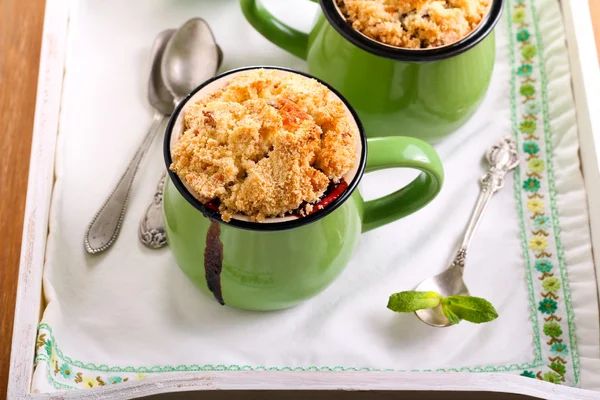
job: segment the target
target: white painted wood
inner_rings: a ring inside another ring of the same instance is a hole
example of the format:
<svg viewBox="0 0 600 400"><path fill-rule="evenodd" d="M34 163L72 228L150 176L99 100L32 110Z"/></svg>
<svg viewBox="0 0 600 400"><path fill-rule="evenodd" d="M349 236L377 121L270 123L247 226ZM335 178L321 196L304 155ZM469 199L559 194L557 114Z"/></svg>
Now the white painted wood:
<svg viewBox="0 0 600 400"><path fill-rule="evenodd" d="M598 61L593 29L588 0L562 0L564 18L575 102L576 103L582 165L588 200L593 248L600 249L600 127L600 68ZM600 252L596 251L594 255L596 270L597 282L600 282Z"/></svg>
<svg viewBox="0 0 600 400"><path fill-rule="evenodd" d="M94 389L53 394L30 394L36 330L42 304L41 289L43 265L47 234L49 207L53 182L55 145L58 127L68 25L69 2L62 0L47 0L38 87L27 200L26 206L10 369L8 399L107 399L130 398L173 392L219 390L352 390L471 391L513 393L552 399L600 399L600 393L570 388L508 374L486 373L470 374L466 373L306 372L223 372L171 374ZM587 0L562 0L581 142L581 154L588 195L593 243L595 248L600 248L600 141L600 72L598 66Z"/></svg>
<svg viewBox="0 0 600 400"><path fill-rule="evenodd" d="M494 373L446 373L344 372L260 372L231 372L187 373L168 375L92 389L62 392L60 396L53 394L36 394L21 396L20 399L88 399L128 399L157 394L191 391L240 390L266 390L270 391L287 390L321 390L334 391L338 390L409 391L453 391L515 393L547 399L568 400L578 399L585 400L600 399L600 393L558 385L510 374Z"/></svg>
<svg viewBox="0 0 600 400"><path fill-rule="evenodd" d="M28 188L24 221L13 334L8 392L8 399L23 397L29 390L32 376L36 334L42 302L42 273L48 227L48 216L54 177L54 157L59 118L68 22L68 2L63 0L47 0L39 69L36 108L33 133Z"/></svg>

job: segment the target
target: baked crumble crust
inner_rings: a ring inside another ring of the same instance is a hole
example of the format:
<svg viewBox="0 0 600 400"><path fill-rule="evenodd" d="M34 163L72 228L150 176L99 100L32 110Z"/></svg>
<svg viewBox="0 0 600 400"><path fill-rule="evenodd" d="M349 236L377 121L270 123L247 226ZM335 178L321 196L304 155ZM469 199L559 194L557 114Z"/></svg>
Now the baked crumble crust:
<svg viewBox="0 0 600 400"><path fill-rule="evenodd" d="M438 47L453 43L465 37L477 27L489 10L490 0L335 0L352 28L377 41L396 47L416 49Z"/></svg>
<svg viewBox="0 0 600 400"><path fill-rule="evenodd" d="M254 221L262 221L266 218L285 215L298 209L303 203L312 204L321 198L331 181L337 183L354 164L356 143L358 132L355 125L348 122L345 104L331 94L329 89L315 80L297 74L267 69L258 69L239 74L224 87L187 108L184 115L184 132L173 148L171 169L194 190L198 199L204 203L218 198L220 202L219 210L226 222L236 213L247 215ZM301 212L312 208L306 205Z"/></svg>

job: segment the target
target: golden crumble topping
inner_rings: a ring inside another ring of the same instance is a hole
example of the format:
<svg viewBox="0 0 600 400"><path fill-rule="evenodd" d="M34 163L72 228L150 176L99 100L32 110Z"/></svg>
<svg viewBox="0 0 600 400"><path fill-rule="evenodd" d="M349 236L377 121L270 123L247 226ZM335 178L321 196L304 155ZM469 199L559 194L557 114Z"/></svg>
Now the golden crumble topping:
<svg viewBox="0 0 600 400"><path fill-rule="evenodd" d="M477 27L487 13L491 0L336 0L338 5L347 19L354 29L375 40L392 46L416 49L438 47L453 43L465 37Z"/></svg>
<svg viewBox="0 0 600 400"><path fill-rule="evenodd" d="M258 69L239 74L221 89L189 106L184 113L184 132L173 148L171 169L195 191L195 195L204 203L218 199L222 218L227 221L236 213L245 214L255 221L261 221L269 217L281 216L296 210L302 205L303 211L310 212L310 204L319 201L331 182L337 183L354 164L356 142L358 135L356 126L348 121L344 104L331 93L329 89L315 80L297 74L267 69Z"/></svg>

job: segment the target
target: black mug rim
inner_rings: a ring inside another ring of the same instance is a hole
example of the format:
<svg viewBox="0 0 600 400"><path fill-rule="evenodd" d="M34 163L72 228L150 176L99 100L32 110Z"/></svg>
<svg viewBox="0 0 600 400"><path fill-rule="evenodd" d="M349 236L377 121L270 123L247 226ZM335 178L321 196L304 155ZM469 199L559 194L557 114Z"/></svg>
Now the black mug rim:
<svg viewBox="0 0 600 400"><path fill-rule="evenodd" d="M301 227L317 221L329 215L345 202L351 196L358 186L366 168L367 150L367 142L363 126L355 110L344 96L327 83L307 73L284 67L270 66L249 66L235 69L222 73L201 84L182 99L172 113L166 128L163 147L163 152L168 174L174 185L187 202L202 213L208 219L241 229L257 231L282 231ZM177 174L169 169L172 162L170 143L175 123L184 107L195 94L211 83L232 74L257 69L274 69L297 74L314 79L325 86L340 98L352 115L358 127L361 147L361 153L356 174L344 192L331 203L322 209L303 217L287 221L270 223L245 221L232 218L229 222L223 220L220 213L208 208L189 192Z"/></svg>
<svg viewBox="0 0 600 400"><path fill-rule="evenodd" d="M458 55L470 49L479 43L492 32L499 20L503 10L504 0L493 0L487 15L477 28L465 37L456 42L443 46L427 49L409 49L390 46L366 37L352 28L339 12L334 0L319 0L320 5L327 20L344 38L363 50L376 55L398 61L413 62L428 62L444 60Z"/></svg>

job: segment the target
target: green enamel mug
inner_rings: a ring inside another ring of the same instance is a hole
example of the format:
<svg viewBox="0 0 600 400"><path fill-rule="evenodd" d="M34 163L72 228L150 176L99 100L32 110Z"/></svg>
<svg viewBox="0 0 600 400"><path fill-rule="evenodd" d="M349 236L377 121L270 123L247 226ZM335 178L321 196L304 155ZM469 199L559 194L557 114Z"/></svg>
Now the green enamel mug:
<svg viewBox="0 0 600 400"><path fill-rule="evenodd" d="M178 175L170 170L164 193L163 210L168 243L178 265L195 285L222 304L248 310L273 310L291 307L321 292L336 279L349 261L361 233L369 231L402 218L418 210L430 202L440 191L443 181L443 167L437 154L430 144L416 138L393 136L366 139L360 120L346 99L328 84L321 82L346 105L347 119L355 124L360 136L356 146L354 167L345 175L343 191L325 207L305 217L293 216L267 219L263 222L253 222L243 216L234 216L227 222L222 220L217 210L199 201ZM166 130L163 155L168 169L172 162L171 150L184 130L184 114L187 107L222 87L240 73L257 68L265 68L312 77L303 73L277 67L248 67L224 73L198 87L181 102L172 115ZM406 186L384 197L365 202L356 189L364 173L388 168L413 168L421 171L420 175Z"/></svg>
<svg viewBox="0 0 600 400"><path fill-rule="evenodd" d="M442 137L458 129L473 115L482 101L490 83L495 57L495 41L493 30L502 12L504 0L493 0L488 13L477 29L460 41L441 47L426 49L403 49L377 42L354 30L347 22L338 7L336 0L320 0L320 12L310 33L304 33L288 26L266 10L260 0L241 0L242 10L246 18L255 29L276 45L307 61L309 73L327 82L340 91L350 102L358 113L369 135L396 135L398 127L402 127L402 134L432 141Z"/></svg>

